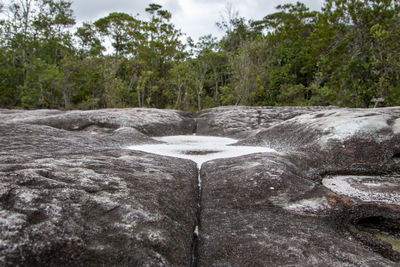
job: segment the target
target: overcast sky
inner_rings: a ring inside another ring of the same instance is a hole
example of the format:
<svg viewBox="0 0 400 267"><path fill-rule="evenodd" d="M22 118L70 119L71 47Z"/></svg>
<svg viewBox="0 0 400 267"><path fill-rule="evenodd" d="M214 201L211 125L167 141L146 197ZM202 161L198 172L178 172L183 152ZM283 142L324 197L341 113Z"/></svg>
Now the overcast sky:
<svg viewBox="0 0 400 267"><path fill-rule="evenodd" d="M124 12L132 15L139 14L142 19L147 19L145 9L149 3L157 3L161 5L172 13L172 21L176 27L195 40L202 35L211 34L218 37L222 37L222 34L215 25L216 22L221 20L221 16L226 8L228 2L233 8L238 11L240 16L249 19L257 20L261 19L266 15L275 12L275 7L280 4L291 3L297 2L297 0L160 0L156 1L140 0L74 0L72 5L76 19L79 24L83 21L88 21L92 22L112 12ZM320 10L325 0L303 0L302 2L308 7L313 10Z"/></svg>
<svg viewBox="0 0 400 267"><path fill-rule="evenodd" d="M72 6L78 27L83 22L93 22L98 19L107 15L111 12L124 12L133 15L139 14L141 19L148 19L145 9L151 3L156 3L160 4L166 9L172 13L172 21L174 25L184 33L196 40L203 35L212 34L217 37L221 37L224 34L215 25L216 21L221 21L221 15L225 13L227 4L231 5L233 9L239 12L239 16L254 20L260 20L265 16L276 11L275 7L280 4L302 2L312 10L320 10L325 0L152 0L70 0L74 3ZM0 0L0 3L8 4L11 0Z"/></svg>

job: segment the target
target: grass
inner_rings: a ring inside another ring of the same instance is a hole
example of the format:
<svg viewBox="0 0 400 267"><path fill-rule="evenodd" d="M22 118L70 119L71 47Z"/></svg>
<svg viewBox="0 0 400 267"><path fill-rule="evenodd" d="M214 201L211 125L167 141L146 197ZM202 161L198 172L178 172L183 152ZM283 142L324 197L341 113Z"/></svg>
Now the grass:
<svg viewBox="0 0 400 267"><path fill-rule="evenodd" d="M375 236L380 239L387 242L392 245L392 249L400 253L400 237L395 237L397 236L390 235L380 232L381 233L376 233Z"/></svg>

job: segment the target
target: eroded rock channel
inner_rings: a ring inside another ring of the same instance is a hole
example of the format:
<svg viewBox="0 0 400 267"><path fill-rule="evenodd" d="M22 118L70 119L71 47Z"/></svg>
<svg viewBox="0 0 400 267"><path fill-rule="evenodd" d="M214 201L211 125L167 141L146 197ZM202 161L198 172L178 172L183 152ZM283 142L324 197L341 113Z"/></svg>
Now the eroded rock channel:
<svg viewBox="0 0 400 267"><path fill-rule="evenodd" d="M192 257L190 266L197 266L198 250L198 242L200 237L201 223L201 197L202 189L201 168L203 163L216 159L237 157L249 154L260 153L275 152L275 150L264 147L244 146L234 146L237 140L229 138L206 136L187 135L185 136L171 136L154 138L154 139L163 143L159 144L139 145L129 146L128 149L137 150L154 154L187 159L194 161L197 165L198 171L198 186L197 209L196 215L197 221L193 231L192 248Z"/></svg>
<svg viewBox="0 0 400 267"><path fill-rule="evenodd" d="M91 111L23 110L0 110L0 265L11 266L220 266L398 266L400 262L399 242L400 236L400 108L354 109L315 107L221 107L193 114L172 110L142 109L112 109ZM195 244L200 224L200 237ZM186 149L178 146L185 143Z"/></svg>

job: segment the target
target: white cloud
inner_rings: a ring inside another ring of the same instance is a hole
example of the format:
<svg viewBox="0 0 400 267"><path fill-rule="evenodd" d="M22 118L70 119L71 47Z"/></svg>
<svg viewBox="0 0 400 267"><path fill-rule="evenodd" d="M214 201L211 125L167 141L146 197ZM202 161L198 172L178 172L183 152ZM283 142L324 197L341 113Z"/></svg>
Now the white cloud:
<svg viewBox="0 0 400 267"><path fill-rule="evenodd" d="M147 1L116 0L108 1L110 0L74 0L72 6L78 23L84 21L94 21L98 19L107 15L112 12L122 12L134 15L139 14L145 14L145 9L148 5Z"/></svg>
<svg viewBox="0 0 400 267"><path fill-rule="evenodd" d="M78 24L88 21L94 21L105 16L111 12L124 12L133 15L140 14L141 19L147 19L145 8L151 3L158 3L168 10L172 13L172 21L178 29L195 39L203 35L211 34L220 37L224 34L216 28L215 23L221 20L221 15L224 11L227 3L231 3L233 8L239 12L239 15L248 19L257 20L261 19L268 14L275 12L275 7L280 4L291 3L295 3L299 0L273 0L268 1L262 0L153 0L73 0L72 8ZM313 10L320 10L324 0L300 0ZM1 0L3 3L8 4L11 0Z"/></svg>
<svg viewBox="0 0 400 267"><path fill-rule="evenodd" d="M199 36L210 34L217 35L221 35L215 24L219 19L219 15L221 11L224 7L224 2L220 1L209 1L181 0L177 0L181 8L181 11L175 14L173 12L173 21L176 26L189 36L190 36L196 40Z"/></svg>
<svg viewBox="0 0 400 267"><path fill-rule="evenodd" d="M232 5L233 9L239 12L239 16L254 20L259 20L271 13L276 12L275 7L281 4L290 3L295 3L299 0L275 0L271 1L259 0L229 0L231 1L221 0L163 0L162 3L172 6L180 6L179 10L170 9L173 15L172 21L175 25L190 36L195 39L203 35L212 34L219 37L223 36L223 32L219 31L215 25L215 23L221 20L221 15L225 12L228 2ZM312 10L320 10L324 1L325 0L307 0L302 2Z"/></svg>

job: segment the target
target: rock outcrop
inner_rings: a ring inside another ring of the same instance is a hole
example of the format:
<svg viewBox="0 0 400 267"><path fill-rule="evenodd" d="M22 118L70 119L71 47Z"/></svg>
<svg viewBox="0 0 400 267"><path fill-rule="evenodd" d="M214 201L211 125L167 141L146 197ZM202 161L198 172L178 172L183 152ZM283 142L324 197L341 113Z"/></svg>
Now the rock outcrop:
<svg viewBox="0 0 400 267"><path fill-rule="evenodd" d="M206 111L213 126L208 131L221 134L228 132L247 137L238 144L264 146L274 148L278 153L252 155L226 160L216 160L206 163L202 169L203 186L201 220L201 237L199 251L200 265L241 266L245 265L258 266L323 266L397 266L400 260L399 248L395 248L400 232L400 165L398 160L400 145L400 108L364 109L316 108L306 112L302 109L287 119L277 120L268 125L253 129L251 123L234 123L218 128L214 122L219 119L211 116L219 112ZM239 108L230 111L244 122L248 113L251 119L257 113L242 106L243 112ZM386 241L382 239L381 233L389 233ZM280 107L287 112L293 108Z"/></svg>
<svg viewBox="0 0 400 267"><path fill-rule="evenodd" d="M204 110L198 113L196 117L197 125L197 133L201 135L207 135L233 137L242 139L260 131L260 129L266 129L274 125L300 115L312 113L316 111L333 109L335 107L257 107L235 106L225 106Z"/></svg>
<svg viewBox="0 0 400 267"><path fill-rule="evenodd" d="M197 168L194 162L123 149L122 145L144 142L152 140L144 132L181 134L190 133L192 129L185 124L188 119L176 111L140 110L124 110L120 112L102 110L85 112L19 111L1 111L0 139L0 265L15 266L187 266L191 259L192 234L196 223L197 197Z"/></svg>
<svg viewBox="0 0 400 267"><path fill-rule="evenodd" d="M355 228L350 229L359 219L374 216L381 216L387 218L393 216L395 220L399 220L400 216L399 212L393 214L393 209L379 210L380 204L376 204L375 211L370 210L368 215L356 207L365 203L354 201L345 196L338 195L317 182L312 181L299 163L293 160L289 154L276 153L268 155L258 154L227 160L216 160L206 163L202 169L203 185L201 219L201 236L199 250L199 266L277 266L386 266L396 266L396 255L388 259L378 253L374 253L354 234L359 233ZM376 247L376 251L383 252L385 247Z"/></svg>
<svg viewBox="0 0 400 267"><path fill-rule="evenodd" d="M0 110L0 265L45 266L276 266L399 266L400 259L400 108L350 109L331 107L220 107L193 114L172 110L142 109L110 109L91 111L23 110ZM195 162L125 149L131 144L159 143L152 136L191 134L195 131L199 135L212 135L238 138L240 145L254 145L274 148L276 152L253 154L236 158L218 159L204 163L200 171L202 183L199 203L198 172ZM199 239L196 227L199 222Z"/></svg>

